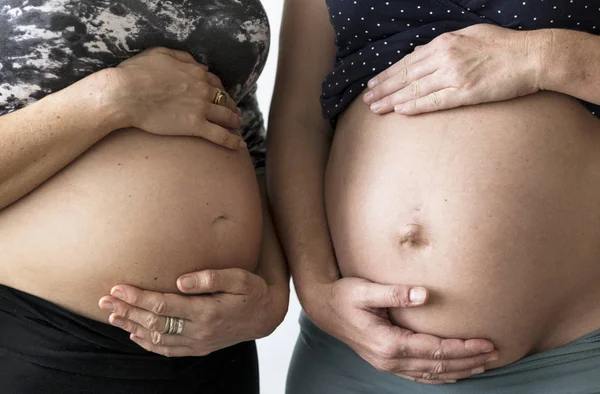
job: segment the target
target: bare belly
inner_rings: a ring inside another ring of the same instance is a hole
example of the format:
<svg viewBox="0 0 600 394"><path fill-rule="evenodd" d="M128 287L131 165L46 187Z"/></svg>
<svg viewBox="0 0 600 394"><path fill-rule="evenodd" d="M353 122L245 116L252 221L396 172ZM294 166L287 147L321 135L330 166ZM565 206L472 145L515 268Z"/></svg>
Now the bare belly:
<svg viewBox="0 0 600 394"><path fill-rule="evenodd" d="M125 283L156 291L176 292L176 278L182 274L200 269L237 267L252 270L257 262L260 246L262 219L259 191L248 152L233 152L198 138L162 137L131 129L116 132L99 143L28 196L0 212L0 283L37 295L81 315L105 322L108 314L98 308L97 301L116 284Z"/></svg>
<svg viewBox="0 0 600 394"><path fill-rule="evenodd" d="M552 93L540 93L526 98L411 117L395 115L376 116L357 100L338 122L326 178L326 201L328 217L340 269L343 275L361 277L377 282L427 286L432 294L429 306L407 310L390 310L391 319L399 325L417 331L450 338L488 338L495 343L501 358L492 367L506 365L530 353L560 346L600 327L600 129L600 122L572 98Z"/></svg>

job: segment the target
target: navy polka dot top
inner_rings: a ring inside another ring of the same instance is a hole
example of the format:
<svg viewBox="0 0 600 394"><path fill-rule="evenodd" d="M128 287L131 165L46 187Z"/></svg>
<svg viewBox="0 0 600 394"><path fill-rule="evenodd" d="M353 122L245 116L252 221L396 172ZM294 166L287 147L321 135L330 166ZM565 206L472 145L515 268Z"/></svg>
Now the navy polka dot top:
<svg viewBox="0 0 600 394"><path fill-rule="evenodd" d="M324 80L321 100L325 119L336 119L366 87L368 80L393 64L412 51L415 46L426 44L439 35L480 23L490 23L506 28L528 30L548 28L561 28L583 31L594 34L600 33L600 1L596 0L327 0L330 18L336 34L337 59L335 68ZM584 103L594 115L600 116L600 107L589 103Z"/></svg>

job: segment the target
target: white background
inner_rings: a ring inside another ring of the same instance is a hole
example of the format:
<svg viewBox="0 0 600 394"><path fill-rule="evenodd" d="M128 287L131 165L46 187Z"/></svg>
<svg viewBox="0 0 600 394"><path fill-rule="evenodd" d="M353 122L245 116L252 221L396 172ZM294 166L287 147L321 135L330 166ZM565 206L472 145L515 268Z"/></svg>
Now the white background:
<svg viewBox="0 0 600 394"><path fill-rule="evenodd" d="M261 380L261 394L284 394L287 371L291 355L299 330L297 321L300 311L300 307L295 294L292 290L288 314L282 325L269 337L258 341L259 357ZM270 55L264 71L258 82L258 99L265 118L268 119L268 112L275 79L277 60L278 40L283 4L283 0L263 0L263 4L270 18L272 39Z"/></svg>

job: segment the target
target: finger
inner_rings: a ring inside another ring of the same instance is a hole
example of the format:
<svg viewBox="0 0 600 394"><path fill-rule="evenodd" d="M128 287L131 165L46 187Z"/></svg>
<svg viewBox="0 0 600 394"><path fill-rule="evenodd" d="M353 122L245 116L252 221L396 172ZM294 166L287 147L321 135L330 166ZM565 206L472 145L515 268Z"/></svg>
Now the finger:
<svg viewBox="0 0 600 394"><path fill-rule="evenodd" d="M434 92L420 98L395 106L394 111L397 113L404 115L415 115L423 113L427 113L441 110L455 108L463 105L463 98L461 92L458 88L448 88Z"/></svg>
<svg viewBox="0 0 600 394"><path fill-rule="evenodd" d="M381 100L376 102L371 105L371 110L376 113L381 114L388 113L395 110L396 106L404 104L412 100L416 100L420 98L441 90L447 87L447 84L435 73L426 76L420 79L415 80L407 86L386 97Z"/></svg>
<svg viewBox="0 0 600 394"><path fill-rule="evenodd" d="M395 326L388 327L394 332L395 342L400 344L397 356L404 358L412 358L430 360L455 360L483 355L489 358L494 356L494 345L489 341L481 339L459 340L461 339L441 339L432 335L413 333ZM458 365L454 362L447 371L456 371L466 369L462 368L459 361Z"/></svg>
<svg viewBox="0 0 600 394"><path fill-rule="evenodd" d="M157 47L149 49L148 52L150 54L154 53L158 53L170 56L175 59L179 61L187 63L198 64L194 58L189 52L163 47Z"/></svg>
<svg viewBox="0 0 600 394"><path fill-rule="evenodd" d="M111 311L114 316L128 320L139 325L147 330L152 331L161 332L166 331L167 327L166 326L167 320L166 316L161 316L140 308L135 307L113 297L107 296L100 299L100 304L101 308ZM189 321L184 320L183 331L180 335L187 336Z"/></svg>
<svg viewBox="0 0 600 394"><path fill-rule="evenodd" d="M384 285L372 283L362 285L362 290L358 292L359 302L363 307L374 308L388 308L397 307L406 308L418 306L425 304L428 298L428 290L422 287L399 285Z"/></svg>
<svg viewBox="0 0 600 394"><path fill-rule="evenodd" d="M243 269L231 268L233 269L213 270L206 270L187 274L179 278L177 282L178 287L182 292L196 294L201 294L223 292L233 294L244 295L251 294L253 290L267 285L263 279L252 273Z"/></svg>
<svg viewBox="0 0 600 394"><path fill-rule="evenodd" d="M226 95L227 100L225 102L225 106L233 111L239 115L241 112L237 106L235 102L229 95L225 89L220 79L214 74L208 72L207 77L207 82L219 90ZM211 101L213 104L216 97L218 91L214 89L214 94Z"/></svg>
<svg viewBox="0 0 600 394"><path fill-rule="evenodd" d="M447 382L452 381L454 382L458 380L466 379L478 374L485 372L485 367L479 367L472 370L461 371L449 373L443 373L441 374L424 372L403 372L408 376L410 376L419 379L430 381L440 381Z"/></svg>
<svg viewBox="0 0 600 394"><path fill-rule="evenodd" d="M194 352L192 348L185 346L163 346L155 345L152 343L136 336L131 334L130 339L141 347L148 351L168 357L183 357L194 356Z"/></svg>
<svg viewBox="0 0 600 394"><path fill-rule="evenodd" d="M471 376L483 373L485 370L485 364L498 358L495 351L493 354L486 354L464 359L452 360L442 360L438 361L417 359L403 359L404 370L398 372L409 376L431 380L455 380L467 378Z"/></svg>
<svg viewBox="0 0 600 394"><path fill-rule="evenodd" d="M164 334L160 332L141 329L134 333L135 336L143 340L151 343L156 346L191 346L194 341L189 337L185 335L174 335Z"/></svg>
<svg viewBox="0 0 600 394"><path fill-rule="evenodd" d="M455 381L434 380L429 380L413 377L408 375L400 374L395 374L398 376L404 379L414 382L427 384L432 385L438 385L448 383L455 383Z"/></svg>
<svg viewBox="0 0 600 394"><path fill-rule="evenodd" d="M146 310L160 316L171 316L176 317L189 318L188 313L190 300L184 296L174 294L153 292L139 289L132 286L124 285L119 285L111 288L111 295L116 298L132 306Z"/></svg>
<svg viewBox="0 0 600 394"><path fill-rule="evenodd" d="M242 120L238 114L234 112L228 107L215 104L208 104L205 115L207 120L211 122L224 128L232 129L237 130L242 126Z"/></svg>
<svg viewBox="0 0 600 394"><path fill-rule="evenodd" d="M412 66L416 63L420 62L433 54L434 50L432 46L428 45L424 45L415 48L413 52L406 55L400 60L370 80L367 85L371 89L380 84L397 75L402 79L406 79Z"/></svg>
<svg viewBox="0 0 600 394"><path fill-rule="evenodd" d="M432 58L428 58L409 66L405 66L405 71L391 77L371 88L363 97L363 101L367 104L374 104L386 97L407 87L411 82L416 81L434 73L438 68L438 63L433 61Z"/></svg>
<svg viewBox="0 0 600 394"><path fill-rule="evenodd" d="M216 144L232 150L245 149L247 146L242 137L222 127L207 120L207 121L200 131L196 136L204 138Z"/></svg>
<svg viewBox="0 0 600 394"><path fill-rule="evenodd" d="M222 82L218 76L210 72L208 72L207 75L207 82L215 87L219 88L220 90L224 91L225 89L222 83Z"/></svg>

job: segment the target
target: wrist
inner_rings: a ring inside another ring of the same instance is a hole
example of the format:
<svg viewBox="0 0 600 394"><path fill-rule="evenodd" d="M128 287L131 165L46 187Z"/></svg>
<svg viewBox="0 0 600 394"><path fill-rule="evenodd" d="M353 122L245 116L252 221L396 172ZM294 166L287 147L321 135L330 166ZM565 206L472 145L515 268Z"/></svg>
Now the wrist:
<svg viewBox="0 0 600 394"><path fill-rule="evenodd" d="M108 133L115 130L134 126L132 112L130 107L124 99L127 88L125 79L120 70L113 68L108 68L91 75L83 81L86 85L86 91L88 92L89 105L95 112L100 125L103 129L109 129ZM94 92L90 95L89 92Z"/></svg>
<svg viewBox="0 0 600 394"><path fill-rule="evenodd" d="M556 56L556 51L562 36L561 30L557 29L544 29L536 31L530 32L531 36L535 42L535 46L537 53L537 86L539 90L556 91L561 91L557 83L564 79L565 75L563 71L567 66L563 64L564 56Z"/></svg>

